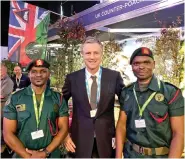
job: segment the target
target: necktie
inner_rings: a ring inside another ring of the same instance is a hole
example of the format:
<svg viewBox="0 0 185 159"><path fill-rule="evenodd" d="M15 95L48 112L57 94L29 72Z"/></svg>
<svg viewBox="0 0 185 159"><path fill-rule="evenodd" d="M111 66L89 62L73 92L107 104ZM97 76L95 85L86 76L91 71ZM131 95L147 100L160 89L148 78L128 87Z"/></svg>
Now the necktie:
<svg viewBox="0 0 185 159"><path fill-rule="evenodd" d="M90 103L92 110L96 109L97 105L97 87L96 76L91 76L92 80L93 80L91 88L91 92Z"/></svg>

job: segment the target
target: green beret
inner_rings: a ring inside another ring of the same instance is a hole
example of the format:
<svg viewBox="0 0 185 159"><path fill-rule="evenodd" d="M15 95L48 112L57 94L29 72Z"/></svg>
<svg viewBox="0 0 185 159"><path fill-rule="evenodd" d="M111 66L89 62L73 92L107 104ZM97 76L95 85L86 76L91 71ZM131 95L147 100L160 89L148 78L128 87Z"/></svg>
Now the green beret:
<svg viewBox="0 0 185 159"><path fill-rule="evenodd" d="M37 59L32 61L31 61L28 65L26 69L28 72L30 71L32 67L42 67L49 68L50 66L50 64L46 61L42 59Z"/></svg>
<svg viewBox="0 0 185 159"><path fill-rule="evenodd" d="M148 48L146 47L141 47L137 49L133 52L133 53L130 59L130 63L131 65L133 61L136 56L147 56L152 58L153 59L154 59L152 51Z"/></svg>

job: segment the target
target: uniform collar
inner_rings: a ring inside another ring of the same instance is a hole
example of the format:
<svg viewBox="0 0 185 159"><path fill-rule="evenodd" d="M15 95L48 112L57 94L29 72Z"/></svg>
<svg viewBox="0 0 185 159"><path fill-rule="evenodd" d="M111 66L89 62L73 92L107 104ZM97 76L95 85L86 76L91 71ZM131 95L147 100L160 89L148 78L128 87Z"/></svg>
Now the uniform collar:
<svg viewBox="0 0 185 159"><path fill-rule="evenodd" d="M158 83L158 80L154 74L148 88L156 92L160 90Z"/></svg>
<svg viewBox="0 0 185 159"><path fill-rule="evenodd" d="M32 97L33 94L32 89L30 84L26 89L26 93L27 95L31 95ZM51 94L51 89L47 86L46 85L45 96L50 96Z"/></svg>
<svg viewBox="0 0 185 159"><path fill-rule="evenodd" d="M158 80L154 74L148 86L148 89L150 89L156 92L160 90L158 84ZM136 91L140 91L138 82L136 81L135 85L135 89ZM132 86L131 88L133 88Z"/></svg>

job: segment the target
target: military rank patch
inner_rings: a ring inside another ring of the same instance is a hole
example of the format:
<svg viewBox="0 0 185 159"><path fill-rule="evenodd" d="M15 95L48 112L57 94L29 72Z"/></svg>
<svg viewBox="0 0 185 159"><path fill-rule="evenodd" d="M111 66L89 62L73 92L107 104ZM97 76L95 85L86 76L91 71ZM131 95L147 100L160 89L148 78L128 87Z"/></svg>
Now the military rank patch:
<svg viewBox="0 0 185 159"><path fill-rule="evenodd" d="M19 104L21 105L16 105L16 108L17 112L24 111L26 110L26 105L24 104Z"/></svg>
<svg viewBox="0 0 185 159"><path fill-rule="evenodd" d="M157 93L155 96L155 100L159 102L163 101L164 99L164 95L160 93Z"/></svg>
<svg viewBox="0 0 185 159"><path fill-rule="evenodd" d="M54 112L58 113L57 112L59 111L59 105L58 104L54 104Z"/></svg>

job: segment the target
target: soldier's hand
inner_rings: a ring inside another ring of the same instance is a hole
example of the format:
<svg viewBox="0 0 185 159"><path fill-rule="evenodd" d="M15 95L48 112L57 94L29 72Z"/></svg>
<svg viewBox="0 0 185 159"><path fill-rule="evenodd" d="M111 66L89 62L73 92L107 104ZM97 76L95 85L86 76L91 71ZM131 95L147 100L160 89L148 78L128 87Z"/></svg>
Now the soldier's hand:
<svg viewBox="0 0 185 159"><path fill-rule="evenodd" d="M46 153L43 151L30 150L26 148L26 151L31 154L31 157L29 158L46 158Z"/></svg>
<svg viewBox="0 0 185 159"><path fill-rule="evenodd" d="M69 151L73 153L75 153L75 149L76 147L69 134L68 135L65 139L64 141L64 145L67 151Z"/></svg>

